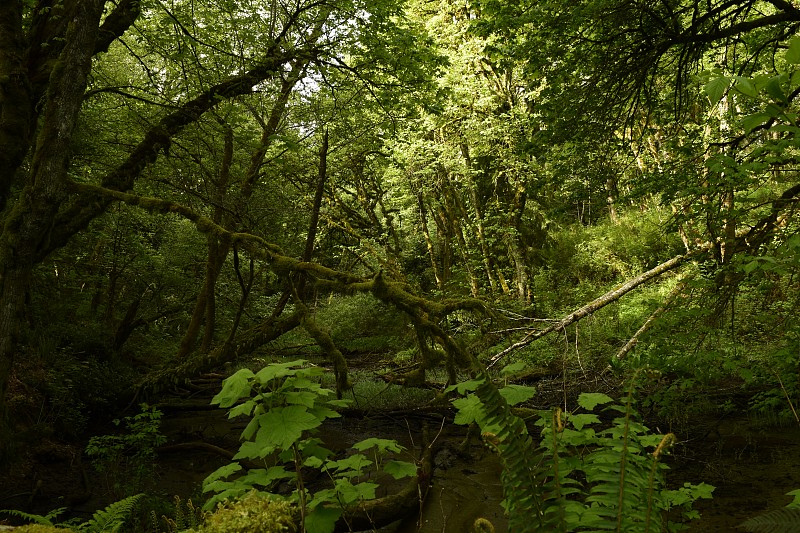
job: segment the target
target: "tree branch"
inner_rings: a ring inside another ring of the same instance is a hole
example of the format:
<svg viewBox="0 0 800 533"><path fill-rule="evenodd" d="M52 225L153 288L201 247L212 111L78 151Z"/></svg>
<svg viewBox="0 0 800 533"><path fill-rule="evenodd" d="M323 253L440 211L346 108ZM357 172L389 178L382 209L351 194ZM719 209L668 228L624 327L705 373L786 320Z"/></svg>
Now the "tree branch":
<svg viewBox="0 0 800 533"><path fill-rule="evenodd" d="M688 260L708 251L708 245L693 250L686 254L675 257L647 271L618 287L610 291L545 328L540 330L532 330L524 338L491 357L487 370L492 367L503 358L514 351L528 345L554 331L562 329L592 314L603 307L614 302L627 293L646 282L659 276L679 266Z"/></svg>
<svg viewBox="0 0 800 533"><path fill-rule="evenodd" d="M113 41L122 36L133 24L137 20L141 13L140 0L122 0L106 18L100 27L94 51L94 55L107 51Z"/></svg>
<svg viewBox="0 0 800 533"><path fill-rule="evenodd" d="M172 137L197 120L221 101L252 92L254 86L281 72L284 64L288 61L303 55L313 56L313 51L298 52L294 51L283 52L274 43L267 55L267 59L256 67L245 73L215 85L162 118L158 123L149 130L123 163L102 179L102 187L108 190L125 191L132 189L135 181L146 167L157 159L159 153L169 147ZM94 195L90 201L80 196L73 199L68 206L62 209L55 223L52 237L48 248L42 252L42 258L54 250L64 246L73 235L82 230L115 199L107 194Z"/></svg>

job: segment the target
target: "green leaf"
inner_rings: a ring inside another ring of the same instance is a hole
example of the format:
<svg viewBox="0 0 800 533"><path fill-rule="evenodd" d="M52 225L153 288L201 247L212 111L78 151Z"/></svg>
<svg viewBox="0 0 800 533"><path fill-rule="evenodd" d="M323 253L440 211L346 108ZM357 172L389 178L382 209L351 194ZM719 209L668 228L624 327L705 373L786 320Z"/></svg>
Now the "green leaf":
<svg viewBox="0 0 800 533"><path fill-rule="evenodd" d="M395 479L400 479L404 477L412 477L417 475L417 467L414 463L403 461L391 460L386 462L383 468L384 471Z"/></svg>
<svg viewBox="0 0 800 533"><path fill-rule="evenodd" d="M285 392L286 404L293 404L302 405L311 408L313 407L318 395L313 392L307 391L289 391Z"/></svg>
<svg viewBox="0 0 800 533"><path fill-rule="evenodd" d="M283 363L273 363L260 370L254 377L263 385L267 384L273 379L297 374L298 368L305 364L308 361L301 359Z"/></svg>
<svg viewBox="0 0 800 533"><path fill-rule="evenodd" d="M336 470L338 475L344 475L346 476L350 474L360 475L363 469L367 466L371 465L372 463L364 454L354 454L344 459L334 461L330 461L326 464L326 468L330 470Z"/></svg>
<svg viewBox="0 0 800 533"><path fill-rule="evenodd" d="M510 364L506 366L500 370L500 376L508 376L513 375L525 369L527 365L525 362L518 361L518 362Z"/></svg>
<svg viewBox="0 0 800 533"><path fill-rule="evenodd" d="M736 80L734 86L735 90L744 95L753 98L758 98L758 91L755 84L751 79L738 76L734 78Z"/></svg>
<svg viewBox="0 0 800 533"><path fill-rule="evenodd" d="M398 453L404 450L405 448L397 443L397 440L376 438L372 437L361 441L354 444L352 447L357 450L362 451L375 447L381 452L391 451L392 452Z"/></svg>
<svg viewBox="0 0 800 533"><path fill-rule="evenodd" d="M242 466L235 462L223 466L217 469L206 477L203 482L203 486L217 480L226 478L232 474L237 472L241 470Z"/></svg>
<svg viewBox="0 0 800 533"><path fill-rule="evenodd" d="M283 466L274 466L267 469L252 469L244 476L238 478L238 481L249 485L259 485L263 487L268 487L275 481L281 479L289 479L294 477L296 473L288 471Z"/></svg>
<svg viewBox="0 0 800 533"><path fill-rule="evenodd" d="M709 98L712 104L719 102L729 87L731 80L723 75L708 82L704 87L704 91Z"/></svg>
<svg viewBox="0 0 800 533"><path fill-rule="evenodd" d="M787 101L786 95L781 85L781 76L773 76L769 81L765 87L767 94L776 101L783 103Z"/></svg>
<svg viewBox="0 0 800 533"><path fill-rule="evenodd" d="M613 402L613 399L607 395L602 393L581 393L578 400L578 404L583 408L591 411L598 405Z"/></svg>
<svg viewBox="0 0 800 533"><path fill-rule="evenodd" d="M346 479L338 479L335 487L337 492L340 496L341 501L347 504L360 500L370 500L375 498L375 492L378 487L376 483L365 482L354 484Z"/></svg>
<svg viewBox="0 0 800 533"><path fill-rule="evenodd" d="M262 459L271 454L275 450L275 446L267 444L263 442L258 442L246 441L240 446L239 450L233 458L234 460L245 459Z"/></svg>
<svg viewBox="0 0 800 533"><path fill-rule="evenodd" d="M521 385L511 384L499 389L499 392L509 405L513 406L526 401L535 396L536 390L534 387Z"/></svg>
<svg viewBox="0 0 800 533"><path fill-rule="evenodd" d="M484 411L481 403L478 397L471 395L464 398L458 398L451 403L458 409L458 411L454 419L455 424L464 425L469 424L478 420L484 417Z"/></svg>
<svg viewBox="0 0 800 533"><path fill-rule="evenodd" d="M304 407L296 405L273 409L263 415L260 422L261 426L256 437L257 442L271 445L284 450L289 448L302 437L303 432L318 427L322 422Z"/></svg>
<svg viewBox="0 0 800 533"><path fill-rule="evenodd" d="M793 498L792 502L791 502L786 506L789 507L800 507L800 489L796 489L787 493L788 496L792 496Z"/></svg>
<svg viewBox="0 0 800 533"><path fill-rule="evenodd" d="M454 391L454 390L463 395L467 392L475 391L474 390L483 383L483 379L475 379L449 386L445 390L446 394L447 393Z"/></svg>
<svg viewBox="0 0 800 533"><path fill-rule="evenodd" d="M249 400L233 408L229 411L228 418L231 419L241 415L251 416L254 409L256 405L256 402L252 400Z"/></svg>
<svg viewBox="0 0 800 533"><path fill-rule="evenodd" d="M341 509L326 507L319 505L305 517L305 526L307 533L333 533L335 525L342 513Z"/></svg>
<svg viewBox="0 0 800 533"><path fill-rule="evenodd" d="M581 431L586 425L600 422L599 418L596 414L588 413L578 414L570 415L568 419L573 426L576 430Z"/></svg>
<svg viewBox="0 0 800 533"><path fill-rule="evenodd" d="M785 54L785 58L788 63L793 64L800 64L800 37L795 36L790 39L787 50Z"/></svg>
<svg viewBox="0 0 800 533"><path fill-rule="evenodd" d="M228 408L235 404L239 399L250 396L251 386L251 380L254 376L252 371L245 368L238 371L224 380L222 390L212 398L211 403L216 404L223 408Z"/></svg>
<svg viewBox="0 0 800 533"><path fill-rule="evenodd" d="M740 126L748 133L760 126L764 124L772 118L770 115L771 114L760 112L743 117L740 121Z"/></svg>

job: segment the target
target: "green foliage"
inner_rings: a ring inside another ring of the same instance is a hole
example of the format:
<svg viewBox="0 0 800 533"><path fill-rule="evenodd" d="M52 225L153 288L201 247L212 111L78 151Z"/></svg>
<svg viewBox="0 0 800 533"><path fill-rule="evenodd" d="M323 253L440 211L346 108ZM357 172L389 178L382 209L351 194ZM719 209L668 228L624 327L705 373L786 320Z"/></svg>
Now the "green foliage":
<svg viewBox="0 0 800 533"><path fill-rule="evenodd" d="M72 532L72 529L58 527L50 525L38 524L33 524L31 525L25 525L15 528L14 531L20 533L57 533Z"/></svg>
<svg viewBox="0 0 800 533"><path fill-rule="evenodd" d="M332 297L327 305L321 306L316 311L315 319L320 326L329 330L332 338L338 347L346 351L363 352L393 352L403 345L408 345L406 322L405 316L395 308L387 305L368 294L357 294L352 296L342 296Z"/></svg>
<svg viewBox="0 0 800 533"><path fill-rule="evenodd" d="M361 501L375 498L376 483L361 480L374 471L384 471L397 479L416 474L415 464L388 459L391 455L402 452L403 448L393 441L371 438L353 444L354 452L339 460L314 434L316 429L326 420L340 416L334 409L348 405L349 401L332 399L333 391L323 387L318 382L324 372L320 367L306 366L304 359L270 364L255 373L248 369L241 369L226 379L220 392L213 398L212 403L230 409L228 417L246 416L251 418L242 435L243 442L234 459L265 463L265 468L251 468L245 471L239 462L233 462L218 469L207 477L203 484L203 492L216 492L203 507L209 511L221 502L240 497L253 490L269 494L281 480L294 483L295 489L287 501L298 507L303 527L313 533L329 532L346 508ZM314 470L323 473L329 481L329 487L310 493L303 484L302 470Z"/></svg>
<svg viewBox="0 0 800 533"><path fill-rule="evenodd" d="M786 507L761 514L746 521L739 526L742 530L754 533L792 533L798 530L797 526L800 521L800 507Z"/></svg>
<svg viewBox="0 0 800 533"><path fill-rule="evenodd" d="M216 510L206 517L202 525L189 530L196 533L246 533L255 532L272 533L291 532L295 531L295 523L294 516L296 509L294 505L287 501L253 491L239 498L233 498L218 506Z"/></svg>
<svg viewBox="0 0 800 533"><path fill-rule="evenodd" d="M203 512L201 508L194 505L191 499L183 500L178 495L175 495L171 516L162 515L160 520L155 510L150 510L150 533L159 533L164 530L167 533L173 533L198 528L203 519Z"/></svg>
<svg viewBox="0 0 800 533"><path fill-rule="evenodd" d="M92 459L94 467L105 476L110 489L117 495L141 490L153 473L153 465L156 453L156 448L166 442L166 437L159 432L162 414L157 408L142 404L140 414L113 421L116 426L125 425L124 433L113 435L93 436L86 447L86 454Z"/></svg>
<svg viewBox="0 0 800 533"><path fill-rule="evenodd" d="M710 498L713 486L688 484L677 490L666 489L663 471L667 468L660 460L674 442L674 435L654 435L637 420L631 392L619 406L609 396L599 393L582 393L577 403L585 412L565 414L560 411L542 412L536 424L542 427L542 441L535 447L522 420L510 413L507 402L487 376L449 388L459 392L474 391L471 395L452 401L459 410L456 423L478 423L487 443L498 452L503 463L503 485L507 512L514 531L599 531L603 530L651 532L680 529L678 524L664 523L663 513L674 508L680 509L687 520L698 516L690 507L697 498ZM603 411L617 415L607 428L594 411L603 405Z"/></svg>
<svg viewBox="0 0 800 533"><path fill-rule="evenodd" d="M36 522L36 525L17 528L17 531L28 531L32 533L48 533L52 531L79 531L85 533L116 533L125 525L144 496L144 494L137 494L115 502L103 509L95 512L91 519L69 529L60 529L51 521L65 509L58 509L43 516L16 511L2 510L0 513L5 513Z"/></svg>
<svg viewBox="0 0 800 533"><path fill-rule="evenodd" d="M45 515L32 514L17 510L0 510L0 513L23 519L41 525L50 526L54 526L54 520L67 509L65 508L60 508L51 511Z"/></svg>
<svg viewBox="0 0 800 533"><path fill-rule="evenodd" d="M143 494L136 494L113 503L101 510L95 512L90 520L79 525L77 529L88 533L103 532L116 532L122 528L133 513L136 507L144 496Z"/></svg>

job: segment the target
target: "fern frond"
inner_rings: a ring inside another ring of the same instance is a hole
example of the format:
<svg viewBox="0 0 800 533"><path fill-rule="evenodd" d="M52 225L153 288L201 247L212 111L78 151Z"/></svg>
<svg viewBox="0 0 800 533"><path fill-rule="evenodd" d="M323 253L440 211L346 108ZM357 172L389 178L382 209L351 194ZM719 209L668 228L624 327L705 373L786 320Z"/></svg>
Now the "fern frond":
<svg viewBox="0 0 800 533"><path fill-rule="evenodd" d="M57 515L64 511L65 507L54 511L52 511L45 516L23 512L18 510L0 510L0 513L6 514L32 522L43 525L54 526L54 524L51 520L51 518L55 518Z"/></svg>
<svg viewBox="0 0 800 533"><path fill-rule="evenodd" d="M542 465L543 455L538 453L523 421L511 413L508 404L488 377L484 373L482 383L475 389L475 393L481 402L486 416L486 421L493 427L498 428L496 434L490 436L491 442L497 451L504 466L501 478L504 494L504 499L509 517L509 530L522 533L537 531L541 531L544 525L544 514L542 504L542 491L546 470Z"/></svg>
<svg viewBox="0 0 800 533"><path fill-rule="evenodd" d="M761 514L746 521L739 526L746 531L753 533L796 533L800 532L800 508L794 507L789 508L783 508Z"/></svg>
<svg viewBox="0 0 800 533"><path fill-rule="evenodd" d="M80 529L90 533L115 532L119 530L130 517L139 501L144 497L144 494L138 494L113 503L102 510L97 511L89 521L81 525Z"/></svg>

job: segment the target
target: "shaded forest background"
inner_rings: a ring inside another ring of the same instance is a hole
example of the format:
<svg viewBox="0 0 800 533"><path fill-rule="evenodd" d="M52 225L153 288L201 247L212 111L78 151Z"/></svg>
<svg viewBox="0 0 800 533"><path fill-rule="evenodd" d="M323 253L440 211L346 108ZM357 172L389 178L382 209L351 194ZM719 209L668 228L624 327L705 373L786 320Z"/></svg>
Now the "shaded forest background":
<svg viewBox="0 0 800 533"><path fill-rule="evenodd" d="M644 367L660 375L643 401L659 419L683 423L694 414L744 412L778 423L797 423L800 280L800 181L798 175L800 67L800 8L785 0L674 1L652 2L611 1L285 0L12 0L0 4L0 440L6 467L43 439L79 439L140 400L149 399L201 375L303 355L330 369L338 396L346 396L358 379L348 369L349 359L379 353L385 366L384 379L411 386L452 385L475 374L475 362L492 372L511 362L569 377L610 371L620 377Z"/></svg>

